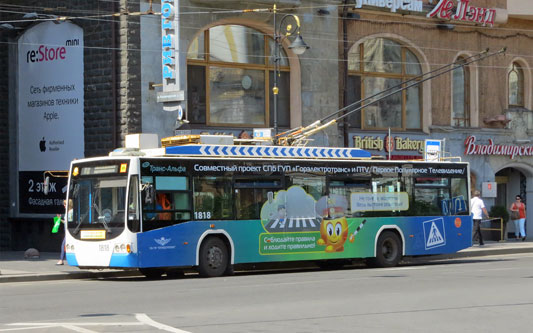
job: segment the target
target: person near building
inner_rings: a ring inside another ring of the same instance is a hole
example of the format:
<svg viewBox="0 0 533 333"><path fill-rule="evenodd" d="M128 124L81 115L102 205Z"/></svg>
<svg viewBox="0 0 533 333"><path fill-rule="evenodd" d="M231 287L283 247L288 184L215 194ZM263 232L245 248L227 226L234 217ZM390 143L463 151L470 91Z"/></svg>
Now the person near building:
<svg viewBox="0 0 533 333"><path fill-rule="evenodd" d="M522 201L521 195L517 195L513 203L510 208L511 212L511 217L514 223L515 227L515 235L517 240L525 241L526 239L525 227L526 211L525 205Z"/></svg>
<svg viewBox="0 0 533 333"><path fill-rule="evenodd" d="M479 240L479 246L485 245L484 244L481 232L481 222L484 214L488 219L489 215L486 209L483 201L480 197L480 191L476 189L473 193L473 196L470 201L470 205L472 216L473 214L474 230L473 241Z"/></svg>
<svg viewBox="0 0 533 333"><path fill-rule="evenodd" d="M71 221L73 217L73 203L72 199L69 199L69 204L67 208L67 201L65 200L64 199L63 204L65 208L67 213L66 214L67 221ZM60 258L56 265L63 265L65 260L65 244L66 240L64 235L61 247L61 251Z"/></svg>

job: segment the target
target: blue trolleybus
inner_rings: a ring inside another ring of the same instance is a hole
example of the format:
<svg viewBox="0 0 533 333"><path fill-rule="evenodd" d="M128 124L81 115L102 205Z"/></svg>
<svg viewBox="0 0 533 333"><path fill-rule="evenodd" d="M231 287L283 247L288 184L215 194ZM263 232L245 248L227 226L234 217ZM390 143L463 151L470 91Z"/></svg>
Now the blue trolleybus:
<svg viewBox="0 0 533 333"><path fill-rule="evenodd" d="M472 246L472 219L469 212L469 164L461 162L390 161L373 159L367 151L349 148L287 147L252 145L215 145L194 143L147 150L131 150L118 151L105 157L76 160L71 163L68 184L69 215L66 224L66 255L69 265L92 268L138 269L147 276L157 276L195 269L203 276L219 276L232 273L234 265L297 261L312 261L320 265L331 263L346 263L363 257L369 265L383 267L396 266L402 257L452 253Z"/></svg>

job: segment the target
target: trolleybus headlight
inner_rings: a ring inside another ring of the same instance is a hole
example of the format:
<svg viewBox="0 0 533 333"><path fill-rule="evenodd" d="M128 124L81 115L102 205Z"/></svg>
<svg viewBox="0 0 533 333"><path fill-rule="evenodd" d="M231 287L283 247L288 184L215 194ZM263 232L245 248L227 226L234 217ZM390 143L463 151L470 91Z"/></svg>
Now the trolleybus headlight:
<svg viewBox="0 0 533 333"><path fill-rule="evenodd" d="M120 248L118 244L116 244L114 248L115 253L116 252L120 252Z"/></svg>
<svg viewBox="0 0 533 333"><path fill-rule="evenodd" d="M74 252L74 245L71 245L70 248L71 251Z"/></svg>
<svg viewBox="0 0 533 333"><path fill-rule="evenodd" d="M121 244L120 249L122 252L125 252L126 248L125 244Z"/></svg>

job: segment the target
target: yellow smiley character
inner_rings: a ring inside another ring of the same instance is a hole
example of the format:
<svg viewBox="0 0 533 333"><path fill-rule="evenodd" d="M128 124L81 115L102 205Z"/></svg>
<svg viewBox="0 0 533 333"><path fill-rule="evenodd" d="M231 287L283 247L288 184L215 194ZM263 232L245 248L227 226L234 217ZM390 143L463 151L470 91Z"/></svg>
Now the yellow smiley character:
<svg viewBox="0 0 533 333"><path fill-rule="evenodd" d="M348 237L348 226L347 221L345 217L334 219L324 219L321 224L320 230L321 238L317 241L318 245L326 245L325 252L342 252L344 249L344 244Z"/></svg>

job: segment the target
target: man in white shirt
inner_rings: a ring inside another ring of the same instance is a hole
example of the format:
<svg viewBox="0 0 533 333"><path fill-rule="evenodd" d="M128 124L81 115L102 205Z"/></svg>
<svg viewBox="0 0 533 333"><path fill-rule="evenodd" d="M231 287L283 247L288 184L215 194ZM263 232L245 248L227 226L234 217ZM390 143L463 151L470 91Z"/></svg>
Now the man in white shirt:
<svg viewBox="0 0 533 333"><path fill-rule="evenodd" d="M471 214L473 215L474 229L473 241L475 241L478 237L480 246L484 245L480 227L481 227L481 221L484 213L486 217L489 217L488 213L486 209L483 201L480 197L480 191L476 189L473 193L473 197L471 198L470 203Z"/></svg>

